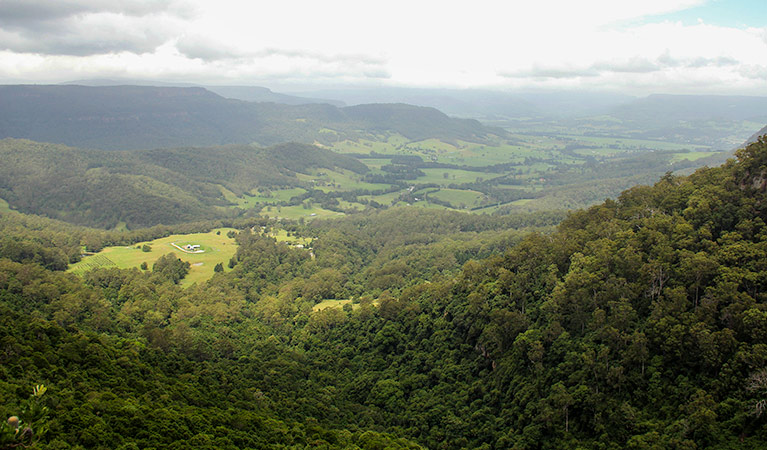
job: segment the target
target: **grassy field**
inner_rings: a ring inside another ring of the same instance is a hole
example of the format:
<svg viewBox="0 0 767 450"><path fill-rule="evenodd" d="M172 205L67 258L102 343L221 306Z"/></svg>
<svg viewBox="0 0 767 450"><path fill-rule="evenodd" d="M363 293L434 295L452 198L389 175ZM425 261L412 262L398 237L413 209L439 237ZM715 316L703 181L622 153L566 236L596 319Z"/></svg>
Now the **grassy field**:
<svg viewBox="0 0 767 450"><path fill-rule="evenodd" d="M645 139L627 134L609 134L618 124L610 120L597 118L592 131L587 122L584 127L564 124L554 130L545 127L538 131L524 126L503 137L491 136L483 142L431 139L412 141L399 134L368 134L355 141L343 140L324 146L340 153L351 153L370 169L370 176L384 175L389 183L370 183L363 180L365 176L343 169L318 168L306 173L296 174L296 187L292 189L253 191L241 198L222 188L222 193L234 204L242 208L261 207L261 214L272 218L296 220L338 216L343 214L318 207L331 194L344 210L364 210L366 201L374 201L384 206L412 204L419 207L446 208L424 200L424 192L410 192L410 186L429 184L440 191L429 193L431 199L450 205L449 209L468 210L487 203L495 205L480 212L492 212L501 204L513 207L566 209L589 206L597 196L594 189L560 189L564 185L596 183L601 199L619 194L621 187L609 180L627 176L620 168L620 163L626 161L656 177L674 163L672 170L683 170L693 162L717 153L707 151L714 146L685 140L673 141L680 136L671 135L668 140ZM417 156L425 163L417 166L424 175L414 179L381 168L392 163L393 157L402 155ZM510 202L519 197L502 191L505 189L541 193L534 202ZM295 200L291 206L276 206L288 203L292 197L307 193L309 189L324 191L299 205ZM390 190L394 184L399 191L380 195L371 194ZM348 193L358 190L368 192L355 198ZM335 131L328 129L324 133L334 135Z"/></svg>
<svg viewBox="0 0 767 450"><path fill-rule="evenodd" d="M370 136L372 139L361 139L357 141L352 141L346 140L336 143L331 147L335 150L342 153L354 153L369 154L372 152L383 154L402 154L403 152L397 148L407 144L409 140L403 136L398 134L386 134L388 135Z"/></svg>
<svg viewBox="0 0 767 450"><path fill-rule="evenodd" d="M371 195L359 196L359 199L364 199L369 201L371 200L383 205L389 205L402 195L401 191L396 192L388 193L387 194L375 195L376 196Z"/></svg>
<svg viewBox="0 0 767 450"><path fill-rule="evenodd" d="M11 210L8 203L3 199L0 198L0 212L10 212Z"/></svg>
<svg viewBox="0 0 767 450"><path fill-rule="evenodd" d="M292 236L288 236L287 231L283 229L272 229L267 235L274 238L279 242L286 242L292 245L299 244L309 247L311 245L312 239L303 237Z"/></svg>
<svg viewBox="0 0 767 450"><path fill-rule="evenodd" d="M345 304L349 304L353 301L350 299L337 300L333 299L322 300L320 303L315 304L312 308L313 311L316 312L324 310L324 309L333 308L341 309ZM356 304L351 306L354 308L358 308L360 304Z"/></svg>
<svg viewBox="0 0 767 450"><path fill-rule="evenodd" d="M563 135L560 137L571 139L579 143L617 149L629 150L634 149L671 150L691 150L702 147L697 144L674 143L674 142L639 139L608 137L582 136L580 135Z"/></svg>
<svg viewBox="0 0 767 450"><path fill-rule="evenodd" d="M673 162L678 162L684 160L694 161L711 156L715 154L714 152L687 152L685 153L678 153L674 154L671 160Z"/></svg>
<svg viewBox="0 0 767 450"><path fill-rule="evenodd" d="M312 308L313 312L321 311L329 308L333 308L342 309L344 305L348 304L352 304L352 309L357 309L362 305L359 303L352 303L352 299L326 299L316 304ZM371 305L377 307L381 303L376 299L371 302Z"/></svg>
<svg viewBox="0 0 767 450"><path fill-rule="evenodd" d="M476 207L480 205L482 200L485 196L480 192L469 190L442 189L440 190L429 194L429 198L433 198L450 203L453 207L463 209Z"/></svg>
<svg viewBox="0 0 767 450"><path fill-rule="evenodd" d="M488 179L498 175L496 174L487 174L480 172L476 172L458 169L426 168L421 170L425 173L425 176L418 177L417 182L420 183L432 183L446 187L451 184L471 183L476 181L480 178Z"/></svg>
<svg viewBox="0 0 767 450"><path fill-rule="evenodd" d="M79 262L70 266L69 271L80 275L94 268L100 267L138 268L145 261L150 270L155 261L165 254L172 253L181 259L191 264L190 272L181 282L181 286L188 286L194 283L204 282L213 276L215 264L222 263L228 272L228 262L234 255L236 251L236 245L235 240L226 236L227 232L235 230L228 228L220 228L207 233L200 233L181 235L174 235L125 247L107 247L97 254L85 257ZM188 253L180 250L172 245L174 243L181 247L187 244L200 245L204 253ZM151 247L151 252L145 252L140 249L145 243Z"/></svg>
<svg viewBox="0 0 767 450"><path fill-rule="evenodd" d="M346 191L359 189L375 191L387 188L389 185L381 184L369 183L362 181L362 176L353 172L346 170L338 170L320 169L318 170L313 170L308 174L296 174L300 180L314 183L315 187L326 192L333 191Z"/></svg>
<svg viewBox="0 0 767 450"><path fill-rule="evenodd" d="M344 215L343 213L324 209L318 206L313 206L306 208L302 205L297 205L293 206L287 206L279 207L273 206L264 208L261 212L262 216L267 216L271 218L282 219L282 218L296 220L303 218L306 220L310 220L321 217L325 218L330 217L339 217Z"/></svg>
<svg viewBox="0 0 767 450"><path fill-rule="evenodd" d="M250 194L246 194L239 198L235 194L223 187L220 188L226 199L240 208L247 209L260 205L276 204L280 202L289 202L292 197L298 196L304 194L307 190L300 188L282 189L263 192L254 191Z"/></svg>

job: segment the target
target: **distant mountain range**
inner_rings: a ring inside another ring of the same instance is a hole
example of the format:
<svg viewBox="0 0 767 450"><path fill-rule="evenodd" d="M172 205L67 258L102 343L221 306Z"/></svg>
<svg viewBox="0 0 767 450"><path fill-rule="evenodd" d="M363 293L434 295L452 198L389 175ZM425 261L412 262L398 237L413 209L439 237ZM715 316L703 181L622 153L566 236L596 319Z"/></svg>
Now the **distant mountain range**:
<svg viewBox="0 0 767 450"><path fill-rule="evenodd" d="M253 102L270 102L291 105L316 104L319 103L328 104L339 107L347 106L343 101L318 98L314 98L277 93L268 88L255 86L202 86L210 91L227 98Z"/></svg>
<svg viewBox="0 0 767 450"><path fill-rule="evenodd" d="M135 79L85 79L59 83L63 85L73 85L95 87L120 86L143 86L166 87L202 87L223 97L231 99L253 102L268 102L292 105L297 105L323 103L341 107L346 105L343 101L284 94L275 92L268 88L258 86L204 85L184 83L151 82Z"/></svg>
<svg viewBox="0 0 767 450"><path fill-rule="evenodd" d="M266 146L290 141L308 143L330 143L345 139L355 139L369 133L398 133L412 140L432 138L481 142L492 135L506 135L503 130L486 127L475 120L451 118L435 109L402 104L376 104L340 108L329 104L288 105L277 103L259 103L228 99L203 88L194 87L39 85L0 85L0 138L9 137L98 149L137 149L254 143Z"/></svg>
<svg viewBox="0 0 767 450"><path fill-rule="evenodd" d="M587 92L564 92L560 91L544 92L513 92L472 89L429 89L386 87L374 88L344 88L309 90L292 94L313 97L330 98L342 101L350 105L372 103L403 103L436 108L451 116L481 118L573 117L605 113L614 107L632 101L635 97L619 94Z"/></svg>

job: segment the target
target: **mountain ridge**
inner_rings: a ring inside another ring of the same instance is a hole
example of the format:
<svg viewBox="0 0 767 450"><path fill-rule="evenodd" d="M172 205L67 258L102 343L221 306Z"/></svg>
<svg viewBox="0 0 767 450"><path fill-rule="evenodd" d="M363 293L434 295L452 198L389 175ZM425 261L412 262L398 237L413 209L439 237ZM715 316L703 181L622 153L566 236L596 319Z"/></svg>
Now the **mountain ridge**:
<svg viewBox="0 0 767 450"><path fill-rule="evenodd" d="M329 143L345 139L355 139L372 131L399 133L413 140L432 138L481 141L491 135L506 135L503 130L486 127L475 121L451 118L433 108L404 105L377 104L365 106L366 115L353 107L340 108L329 104L286 105L275 103L257 103L228 99L200 87L109 86L105 87L44 85L0 85L0 136L59 143L72 146L114 150L255 143L264 146L286 142ZM407 119L397 119L396 114L406 115Z"/></svg>

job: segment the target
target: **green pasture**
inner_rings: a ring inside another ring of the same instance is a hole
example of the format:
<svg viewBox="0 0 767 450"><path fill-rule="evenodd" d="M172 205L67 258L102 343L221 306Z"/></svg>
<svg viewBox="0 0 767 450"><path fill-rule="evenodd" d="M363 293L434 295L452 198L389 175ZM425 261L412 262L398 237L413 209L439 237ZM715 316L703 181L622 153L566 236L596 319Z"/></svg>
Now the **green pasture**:
<svg viewBox="0 0 767 450"><path fill-rule="evenodd" d="M416 183L433 183L442 186L447 186L451 184L459 184L475 182L480 178L489 179L498 176L498 174L489 174L459 169L429 168L421 169L425 175L417 178Z"/></svg>
<svg viewBox="0 0 767 450"><path fill-rule="evenodd" d="M306 220L310 220L321 217L323 218L338 217L343 216L343 213L324 209L318 206L313 205L307 208L303 205L285 206L269 206L263 209L260 214L265 215L271 218L296 220L303 218Z"/></svg>
<svg viewBox="0 0 767 450"><path fill-rule="evenodd" d="M691 161L695 161L704 158L708 157L713 156L719 152L685 152L683 153L676 153L672 155L671 162L673 163L685 160Z"/></svg>
<svg viewBox="0 0 767 450"><path fill-rule="evenodd" d="M687 143L676 143L672 142L643 139L636 139L613 137L590 136L574 135L561 135L561 137L572 139L577 143L581 143L587 145L597 145L618 150L636 150L646 149L671 151L690 150L703 147L699 144Z"/></svg>
<svg viewBox="0 0 767 450"><path fill-rule="evenodd" d="M352 299L344 299L340 300L332 299L327 299L315 304L312 308L313 312L321 311L329 308L342 309L344 305L352 303ZM355 304L351 306L354 308L358 308L360 304Z"/></svg>
<svg viewBox="0 0 767 450"><path fill-rule="evenodd" d="M362 305L359 303L352 303L352 299L326 299L316 304L312 308L313 312L318 312L330 308L342 309L344 305L351 303L354 310L358 308ZM380 302L377 298L371 302L371 305L376 307L379 306Z"/></svg>
<svg viewBox="0 0 767 450"><path fill-rule="evenodd" d="M632 150L611 148L607 148L581 148L573 150L573 153L583 156L608 157L613 156L631 151Z"/></svg>
<svg viewBox="0 0 767 450"><path fill-rule="evenodd" d="M526 157L545 157L548 155L540 149L530 146L511 145L502 143L494 145L486 145L459 141L459 147L452 147L452 150L443 152L437 155L437 162L444 163L470 166L475 167L484 167L493 165L513 163L522 163Z"/></svg>
<svg viewBox="0 0 767 450"><path fill-rule="evenodd" d="M234 193L222 187L221 190L227 200L240 208L249 209L260 205L271 204L275 204L283 202L289 202L292 197L299 196L307 192L306 190L298 187L288 189L264 190L260 191L255 189L249 194L245 194L241 197L237 197Z"/></svg>
<svg viewBox="0 0 767 450"><path fill-rule="evenodd" d="M312 240L311 238L302 237L296 236L288 236L288 232L286 230L277 228L278 229L273 228L267 235L274 238L279 242L286 242L292 245L300 244L306 247L311 246Z"/></svg>
<svg viewBox="0 0 767 450"><path fill-rule="evenodd" d="M453 208L449 208L445 206L429 202L428 200L419 198L419 200L412 203L399 202L394 206L413 206L421 208L430 209L439 209L443 210L448 209L455 209Z"/></svg>
<svg viewBox="0 0 767 450"><path fill-rule="evenodd" d="M355 202L351 202L343 200L339 200L339 206L344 209L349 210L363 210L367 207L364 204Z"/></svg>
<svg viewBox="0 0 767 450"><path fill-rule="evenodd" d="M8 202L1 198L0 199L0 212L9 212L13 211L11 210L9 205Z"/></svg>
<svg viewBox="0 0 767 450"><path fill-rule="evenodd" d="M207 233L199 233L179 235L173 235L151 241L138 243L130 246L108 247L93 255L84 257L81 261L70 266L69 272L81 275L90 270L99 267L139 268L142 263L146 262L150 270L155 261L165 254L172 253L184 261L189 262L191 266L189 273L181 282L181 286L188 286L194 283L204 282L213 276L215 264L222 263L228 272L228 262L234 256L237 247L234 239L226 237L227 232L236 230L229 228L220 228ZM173 246L173 242L181 247L187 244L200 245L204 253L187 253ZM151 248L151 252L145 252L140 248L147 243Z"/></svg>
<svg viewBox="0 0 767 450"><path fill-rule="evenodd" d="M326 192L337 191L347 191L360 189L363 190L378 190L388 188L390 185L371 183L361 181L362 176L353 172L346 170L314 169L307 174L296 174L300 180L313 183L316 189Z"/></svg>
<svg viewBox="0 0 767 450"><path fill-rule="evenodd" d="M341 153L359 153L368 154L372 152L384 154L398 154L402 152L398 148L408 143L408 139L402 135L396 134L389 134L385 135L368 136L369 138L363 138L355 141L347 140L334 143L331 147L334 151Z"/></svg>
<svg viewBox="0 0 767 450"><path fill-rule="evenodd" d="M365 199L369 201L372 200L380 204L385 205L389 205L402 195L403 191L399 191L395 192L378 195L366 195L357 197L360 199Z"/></svg>
<svg viewBox="0 0 767 450"><path fill-rule="evenodd" d="M485 196L483 193L475 191L469 190L444 189L428 194L428 198L433 198L450 203L455 208L465 209L474 207L480 205L482 200Z"/></svg>

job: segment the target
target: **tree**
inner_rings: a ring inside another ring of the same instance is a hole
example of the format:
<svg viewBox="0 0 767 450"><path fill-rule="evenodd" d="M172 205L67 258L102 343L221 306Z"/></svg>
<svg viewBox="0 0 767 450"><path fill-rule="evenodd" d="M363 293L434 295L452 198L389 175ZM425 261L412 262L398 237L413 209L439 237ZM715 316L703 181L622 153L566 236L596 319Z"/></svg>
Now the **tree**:
<svg viewBox="0 0 767 450"><path fill-rule="evenodd" d="M151 246L147 244L144 244L141 248L142 252L151 252Z"/></svg>
<svg viewBox="0 0 767 450"><path fill-rule="evenodd" d="M219 273L224 271L223 263L220 262L215 265L214 270L215 273Z"/></svg>
<svg viewBox="0 0 767 450"><path fill-rule="evenodd" d="M22 404L20 415L9 417L5 423L0 424L0 450L8 450L18 448L29 448L35 445L48 428L46 424L48 413L48 408L42 404L41 398L48 389L43 385L38 385L33 388L32 396Z"/></svg>
<svg viewBox="0 0 767 450"><path fill-rule="evenodd" d="M171 253L170 253L163 256L156 261L152 268L153 273L156 273L168 279L176 284L188 274L190 266L188 262L182 260Z"/></svg>
<svg viewBox="0 0 767 450"><path fill-rule="evenodd" d="M753 414L758 417L762 415L767 408L767 369L764 369L751 375L748 381L747 390L760 397L755 400L753 404Z"/></svg>

